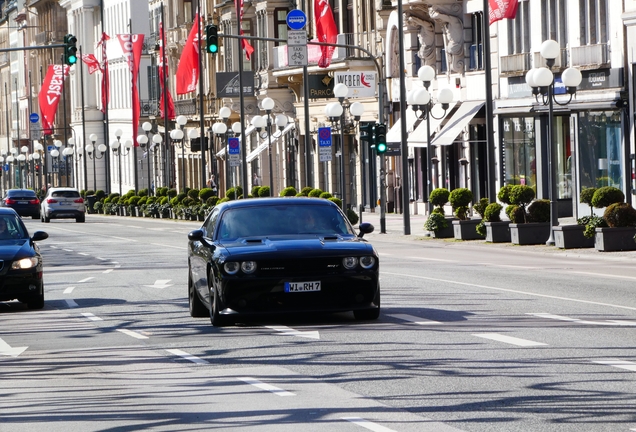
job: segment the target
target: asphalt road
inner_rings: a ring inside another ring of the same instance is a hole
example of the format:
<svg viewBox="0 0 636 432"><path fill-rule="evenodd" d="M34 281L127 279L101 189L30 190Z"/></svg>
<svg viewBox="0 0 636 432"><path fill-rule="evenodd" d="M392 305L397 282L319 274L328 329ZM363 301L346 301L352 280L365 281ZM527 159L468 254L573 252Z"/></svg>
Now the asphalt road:
<svg viewBox="0 0 636 432"><path fill-rule="evenodd" d="M400 219L392 217L385 235L377 232L367 236L380 253L383 310L379 321L356 323L351 314L289 317L219 329L211 327L208 320L189 317L186 293L186 234L199 223L88 215L86 224L53 220L49 225L25 219L30 232L44 228L51 237L40 243L45 258L46 306L42 311L30 311L18 303L0 303L0 431L173 431L177 430L304 431L625 431L636 430L636 353L634 349L636 320L636 253L604 254L593 251L560 251L542 246L528 247L426 239L415 216L412 236L402 236ZM364 215L378 227L375 215Z"/></svg>

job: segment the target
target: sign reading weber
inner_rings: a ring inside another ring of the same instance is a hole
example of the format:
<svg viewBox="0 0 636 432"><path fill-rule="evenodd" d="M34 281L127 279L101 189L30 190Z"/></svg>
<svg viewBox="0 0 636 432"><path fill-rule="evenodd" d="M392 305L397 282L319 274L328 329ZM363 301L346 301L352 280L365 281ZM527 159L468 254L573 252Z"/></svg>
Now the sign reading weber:
<svg viewBox="0 0 636 432"><path fill-rule="evenodd" d="M364 97L373 97L376 95L377 81L377 73L372 71L352 71L348 72L335 72L334 77L335 84L344 83L349 89L347 97L349 98Z"/></svg>

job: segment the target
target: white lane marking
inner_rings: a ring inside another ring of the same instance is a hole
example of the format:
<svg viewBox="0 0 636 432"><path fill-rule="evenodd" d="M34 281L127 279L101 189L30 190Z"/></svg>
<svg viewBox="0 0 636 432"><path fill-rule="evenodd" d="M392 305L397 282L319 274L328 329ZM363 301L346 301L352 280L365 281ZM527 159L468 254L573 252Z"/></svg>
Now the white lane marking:
<svg viewBox="0 0 636 432"><path fill-rule="evenodd" d="M180 247L168 245L153 243L150 244L153 245L163 247L178 249L182 250L186 250L188 248L186 247Z"/></svg>
<svg viewBox="0 0 636 432"><path fill-rule="evenodd" d="M91 313L82 313L83 316L92 321L103 321L102 319L98 317Z"/></svg>
<svg viewBox="0 0 636 432"><path fill-rule="evenodd" d="M51 245L50 248L54 249L58 249L58 247L56 246Z"/></svg>
<svg viewBox="0 0 636 432"><path fill-rule="evenodd" d="M424 257L408 256L403 258L418 260L430 261L443 262L457 262L457 260L441 259L432 258Z"/></svg>
<svg viewBox="0 0 636 432"><path fill-rule="evenodd" d="M602 325L609 326L636 326L636 322L632 321L616 320L594 321L584 320L573 318L557 315L546 313L528 313L527 315L535 316L543 318L546 318L563 321L572 322L580 324Z"/></svg>
<svg viewBox="0 0 636 432"><path fill-rule="evenodd" d="M102 260L103 261L108 260L106 258L98 257L97 258L98 260Z"/></svg>
<svg viewBox="0 0 636 432"><path fill-rule="evenodd" d="M571 270L568 272L579 274L595 276L603 277L604 278L608 277L620 279L625 279L636 280L636 277L620 275L604 274L589 272L584 272Z"/></svg>
<svg viewBox="0 0 636 432"><path fill-rule="evenodd" d="M79 281L78 282L78 283L82 283L86 282L95 278L96 277L88 277Z"/></svg>
<svg viewBox="0 0 636 432"><path fill-rule="evenodd" d="M443 323L441 322L424 319L416 316L405 314L391 314L389 316L406 321L416 324L423 325L439 325Z"/></svg>
<svg viewBox="0 0 636 432"><path fill-rule="evenodd" d="M266 327L282 333L283 335L292 336L296 336L315 339L320 339L319 332L317 331L301 331L293 329L289 327L283 326L266 326Z"/></svg>
<svg viewBox="0 0 636 432"><path fill-rule="evenodd" d="M28 348L29 347L12 347L2 339L0 337L0 356L7 356L16 357L18 356Z"/></svg>
<svg viewBox="0 0 636 432"><path fill-rule="evenodd" d="M129 336L139 339L148 339L148 337L137 332L126 329L117 329L117 331L121 332Z"/></svg>
<svg viewBox="0 0 636 432"><path fill-rule="evenodd" d="M593 363L601 364L636 372L636 363L628 361L621 360L615 359L607 359L605 360L593 361Z"/></svg>
<svg viewBox="0 0 636 432"><path fill-rule="evenodd" d="M142 229L142 228L138 226L124 225L125 227L137 229Z"/></svg>
<svg viewBox="0 0 636 432"><path fill-rule="evenodd" d="M106 270L102 273L105 274L109 273L113 271L113 269L110 269Z"/></svg>
<svg viewBox="0 0 636 432"><path fill-rule="evenodd" d="M164 289L168 287L173 286L173 284L167 284L172 280L170 279L166 280L156 280L154 283L154 285L145 285L143 286L153 288L160 289Z"/></svg>
<svg viewBox="0 0 636 432"><path fill-rule="evenodd" d="M123 240L129 242L136 242L138 241L133 239L127 238L118 237L112 236L114 237L110 237L112 238L120 240Z"/></svg>
<svg viewBox="0 0 636 432"><path fill-rule="evenodd" d="M493 287L489 286L443 279L433 278L422 276L410 275L402 273L381 272L385 275L408 277L438 282L449 283L464 286L486 289L519 294L538 297L555 299L580 303L598 305L630 310L636 310L636 307L632 307L599 302L590 301L572 298L542 294L502 288Z"/></svg>
<svg viewBox="0 0 636 432"><path fill-rule="evenodd" d="M342 419L353 423L366 429L376 432L396 432L392 429L390 429L359 417L342 417Z"/></svg>
<svg viewBox="0 0 636 432"><path fill-rule="evenodd" d="M87 253L77 253L80 255L85 256L89 256L89 254Z"/></svg>
<svg viewBox="0 0 636 432"><path fill-rule="evenodd" d="M73 308L78 307L78 305L75 301L71 299L66 299L68 300L65 300L68 306L68 307Z"/></svg>
<svg viewBox="0 0 636 432"><path fill-rule="evenodd" d="M68 249L62 249L65 251L71 252L74 250Z"/></svg>
<svg viewBox="0 0 636 432"><path fill-rule="evenodd" d="M495 333L481 333L472 335L483 338L492 340L524 347L541 346L545 346L548 344L527 340L513 337L499 334Z"/></svg>
<svg viewBox="0 0 636 432"><path fill-rule="evenodd" d="M68 294L72 293L72 291L76 288L74 287L70 287L66 288L63 292L63 294Z"/></svg>
<svg viewBox="0 0 636 432"><path fill-rule="evenodd" d="M239 377L238 379L246 383L256 387L263 390L271 392L280 396L295 396L295 394L284 390L269 384L264 383L254 378L248 377Z"/></svg>
<svg viewBox="0 0 636 432"><path fill-rule="evenodd" d="M181 350L177 349L168 349L167 351L174 355L176 355L192 362L196 364L209 364L208 362Z"/></svg>

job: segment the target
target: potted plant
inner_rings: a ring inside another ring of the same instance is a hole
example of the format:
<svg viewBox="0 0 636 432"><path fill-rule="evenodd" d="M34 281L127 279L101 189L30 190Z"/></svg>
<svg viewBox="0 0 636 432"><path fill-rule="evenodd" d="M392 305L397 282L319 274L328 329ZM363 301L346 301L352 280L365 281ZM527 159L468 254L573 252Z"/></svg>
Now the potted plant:
<svg viewBox="0 0 636 432"><path fill-rule="evenodd" d="M509 225L510 225L510 221L502 221L500 216L503 206L498 203L491 203L485 209L483 218L486 231L486 242L495 243L510 242L511 240Z"/></svg>
<svg viewBox="0 0 636 432"><path fill-rule="evenodd" d="M596 217L591 218L586 227L586 234L594 228L595 238L595 248L600 251L613 251L636 250L636 243L633 238L636 234L636 211L630 204L623 202L624 198L623 192L616 188L612 187L602 187L595 192L592 201L592 205L597 208L607 207L600 222Z"/></svg>
<svg viewBox="0 0 636 432"><path fill-rule="evenodd" d="M473 198L472 192L466 188L458 188L450 192L449 201L453 210L453 214L457 217L458 220L453 220L452 224L454 232L454 238L458 240L468 240L483 239L484 237L477 232L476 227L481 221L481 219L473 219L469 218L469 205Z"/></svg>
<svg viewBox="0 0 636 432"><path fill-rule="evenodd" d="M585 235L586 227L594 216L591 200L597 188L583 188L579 196L580 202L590 205L590 215L577 219L577 225L560 225L554 227L555 246L562 249L581 248L590 248L594 247L594 229L590 230L588 236Z"/></svg>
<svg viewBox="0 0 636 432"><path fill-rule="evenodd" d="M452 225L453 218L445 218L444 205L449 201L450 192L444 188L437 188L432 190L429 196L429 201L434 207L434 208L424 225L424 229L432 233L432 236L436 238L454 238L454 231Z"/></svg>
<svg viewBox="0 0 636 432"><path fill-rule="evenodd" d="M511 204L506 208L506 212L511 221L510 226L511 241L513 244L524 245L541 244L546 242L550 236L550 204L549 200L534 200L535 196L535 192L530 186L524 185L515 185L510 188L509 195L509 200Z"/></svg>

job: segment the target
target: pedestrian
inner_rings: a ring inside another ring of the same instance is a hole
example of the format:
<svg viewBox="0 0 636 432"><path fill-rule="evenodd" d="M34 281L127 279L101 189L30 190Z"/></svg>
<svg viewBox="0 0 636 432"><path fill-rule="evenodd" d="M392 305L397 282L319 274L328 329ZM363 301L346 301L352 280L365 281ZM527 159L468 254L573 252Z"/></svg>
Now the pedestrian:
<svg viewBox="0 0 636 432"><path fill-rule="evenodd" d="M253 188L255 186L261 186L261 181L257 173L255 171L253 174L253 179L252 184Z"/></svg>
<svg viewBox="0 0 636 432"><path fill-rule="evenodd" d="M207 182L207 187L211 189L213 193L213 196L218 196L218 189L215 180L215 176L213 173L209 178Z"/></svg>

